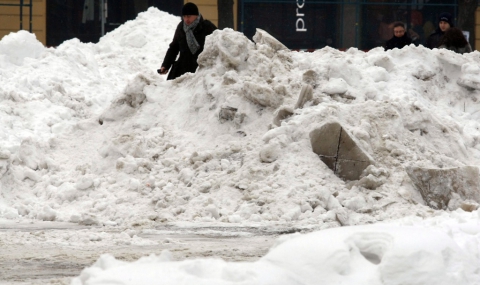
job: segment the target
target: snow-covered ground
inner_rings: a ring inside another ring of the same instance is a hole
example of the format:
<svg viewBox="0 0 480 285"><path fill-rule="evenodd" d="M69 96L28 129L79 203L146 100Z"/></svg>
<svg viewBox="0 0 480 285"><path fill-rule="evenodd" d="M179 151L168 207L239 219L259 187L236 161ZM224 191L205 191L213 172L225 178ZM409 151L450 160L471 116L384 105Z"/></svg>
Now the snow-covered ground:
<svg viewBox="0 0 480 285"><path fill-rule="evenodd" d="M461 55L448 51L411 46L386 52L380 47L366 53L353 48L343 52L328 47L311 53L289 51L267 34L259 31L252 42L242 34L229 29L214 32L207 40L198 71L167 82L166 77L157 74L179 18L152 8L103 37L98 44L82 43L73 38L56 48L46 48L26 31L6 35L0 43L0 220L11 229L15 224L47 222L75 224L73 229L35 235L21 229L0 231L1 248L56 246L69 246L77 250L88 244L102 245L115 244L155 246L160 242L142 237L159 227L247 227L257 229L293 229L303 234L284 235L268 253L258 260L246 260L242 263L213 259L175 260L170 250L129 263L105 254L72 280L72 284L226 284L480 284L480 212L477 202L454 195L445 211L429 208L405 170L408 166L444 169L480 165L480 52ZM337 177L312 150L310 133L328 122L339 122L373 161L359 180L347 182ZM294 107L305 84L313 86L313 97L301 108ZM293 114L278 125L274 123L279 110L289 110Z"/></svg>

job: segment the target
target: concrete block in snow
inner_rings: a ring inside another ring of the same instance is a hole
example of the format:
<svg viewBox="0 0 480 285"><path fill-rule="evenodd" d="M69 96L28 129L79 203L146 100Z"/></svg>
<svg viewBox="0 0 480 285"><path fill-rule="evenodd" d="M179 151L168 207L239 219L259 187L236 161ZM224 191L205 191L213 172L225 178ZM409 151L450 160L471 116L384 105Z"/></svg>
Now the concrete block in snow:
<svg viewBox="0 0 480 285"><path fill-rule="evenodd" d="M407 167L406 171L415 186L419 191L427 205L434 209L446 209L452 196L452 193L456 193L464 200L470 199L480 203L480 186L479 171L478 167L472 166L462 166L464 167L448 168L442 169L415 167Z"/></svg>
<svg viewBox="0 0 480 285"><path fill-rule="evenodd" d="M343 179L351 181L359 179L362 173L373 161L366 152L361 149L361 148L348 132L337 122L331 122L325 124L319 128L312 131L310 134L311 145L313 150L328 167L333 170L336 175Z"/></svg>

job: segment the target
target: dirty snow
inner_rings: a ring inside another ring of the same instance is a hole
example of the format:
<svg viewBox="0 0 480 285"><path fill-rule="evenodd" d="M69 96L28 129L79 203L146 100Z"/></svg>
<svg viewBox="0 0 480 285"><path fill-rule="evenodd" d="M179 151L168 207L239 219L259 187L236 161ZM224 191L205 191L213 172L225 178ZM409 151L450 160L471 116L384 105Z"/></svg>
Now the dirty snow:
<svg viewBox="0 0 480 285"><path fill-rule="evenodd" d="M479 101L480 97L480 58L478 52L461 55L445 50L431 50L413 46L388 51L378 48L365 52L352 48L343 52L328 47L311 53L291 52L260 30L252 42L242 34L230 29L218 30L208 37L204 51L199 58L200 69L170 82L157 73L179 18L151 8L102 38L98 44L84 43L72 38L56 48L44 48L31 33L23 31L5 36L0 42L0 217L5 223L43 221L68 222L82 225L148 229L160 224L185 224L246 225L254 227L294 227L305 231L322 230L313 233L287 238L257 262L239 264L216 260L195 260L173 261L169 252L128 263L106 255L84 271L72 284L159 284L178 284L182 282L201 284L318 284L318 280L329 280L329 284L480 284L480 210L466 212L453 206L463 203L458 198L447 211L433 210L426 205L404 170L409 166L444 168L480 165ZM312 151L309 133L330 121L339 122L375 162L358 181L346 182L337 177ZM300 109L293 109L304 84L313 86L313 98ZM292 108L293 114L277 126L272 123L280 108ZM78 239L108 243L120 237L106 233L99 237L82 236ZM141 239L127 231L123 238L142 245ZM5 235L4 244L28 241ZM226 117L222 115L223 110L236 110Z"/></svg>

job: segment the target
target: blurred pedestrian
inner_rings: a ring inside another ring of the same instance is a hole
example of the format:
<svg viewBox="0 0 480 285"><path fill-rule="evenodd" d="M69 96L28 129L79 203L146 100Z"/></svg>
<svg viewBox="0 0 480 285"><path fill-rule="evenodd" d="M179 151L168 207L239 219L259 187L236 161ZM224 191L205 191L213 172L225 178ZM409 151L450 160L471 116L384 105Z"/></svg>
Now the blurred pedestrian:
<svg viewBox="0 0 480 285"><path fill-rule="evenodd" d="M172 80L188 72L194 73L198 67L197 60L198 56L203 50L206 37L218 28L213 23L208 20L205 20L199 12L198 8L194 3L190 2L184 5L182 9L182 20L178 25L175 31L174 38L170 44L161 67L157 72L161 74L166 74L170 69L167 80ZM175 60L180 52L178 60L176 62Z"/></svg>
<svg viewBox="0 0 480 285"><path fill-rule="evenodd" d="M428 37L426 46L431 49L439 47L441 39L445 33L448 29L454 27L453 22L453 16L449 13L441 13L439 17L439 21L438 26L435 32L433 33Z"/></svg>
<svg viewBox="0 0 480 285"><path fill-rule="evenodd" d="M384 47L386 51L387 50L396 48L400 49L407 45L409 45L412 43L412 39L406 34L405 25L403 22L395 22L393 25L393 37L385 43Z"/></svg>
<svg viewBox="0 0 480 285"><path fill-rule="evenodd" d="M454 27L447 30L441 40L439 48L443 48L454 51L461 54L472 52L472 49L470 45L466 39L463 33L460 29Z"/></svg>

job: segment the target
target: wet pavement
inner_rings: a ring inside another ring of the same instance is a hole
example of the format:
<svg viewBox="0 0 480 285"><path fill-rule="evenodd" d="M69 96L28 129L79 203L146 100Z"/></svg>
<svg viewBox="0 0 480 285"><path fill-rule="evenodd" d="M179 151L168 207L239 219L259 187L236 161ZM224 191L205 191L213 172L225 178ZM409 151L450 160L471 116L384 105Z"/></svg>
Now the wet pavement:
<svg viewBox="0 0 480 285"><path fill-rule="evenodd" d="M88 234L92 236L107 232L109 236L121 235L125 229L79 226L75 224L63 223L39 223L27 224L12 223L0 224L0 284L12 285L41 284L70 284L71 278L79 275L84 268L90 266L103 254L111 254L120 260L134 261L143 256L153 254L160 255L163 250L168 250L172 253L174 260L179 260L195 258L220 258L227 261L255 261L266 254L279 235L293 233L298 229L257 227L215 227L205 226L197 227L159 226L152 229L136 231L135 235L146 245L129 243L128 239L116 239L94 242L86 240L85 242L65 242L64 239ZM59 241L54 241L57 236Z"/></svg>

